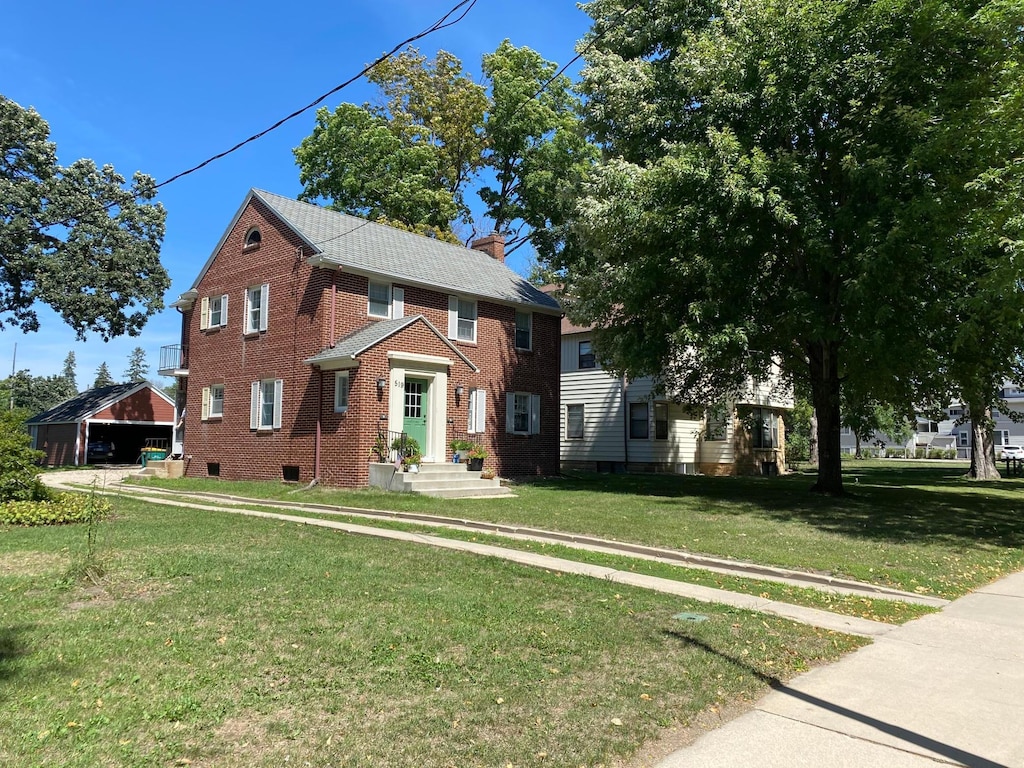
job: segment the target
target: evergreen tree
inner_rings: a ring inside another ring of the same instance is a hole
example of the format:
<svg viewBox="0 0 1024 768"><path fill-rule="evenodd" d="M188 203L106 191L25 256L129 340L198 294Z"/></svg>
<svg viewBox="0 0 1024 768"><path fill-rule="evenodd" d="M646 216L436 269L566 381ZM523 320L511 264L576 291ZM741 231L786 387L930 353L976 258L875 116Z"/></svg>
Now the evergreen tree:
<svg viewBox="0 0 1024 768"><path fill-rule="evenodd" d="M76 379L76 358L73 350L68 353L65 359L61 375L65 379L72 394L78 394L78 389Z"/></svg>
<svg viewBox="0 0 1024 768"><path fill-rule="evenodd" d="M124 375L126 381L135 383L147 381L149 373L149 367L143 347L135 347L130 354L128 367Z"/></svg>
<svg viewBox="0 0 1024 768"><path fill-rule="evenodd" d="M93 385L95 388L109 386L115 383L110 373L106 363L102 362L97 370L95 380Z"/></svg>

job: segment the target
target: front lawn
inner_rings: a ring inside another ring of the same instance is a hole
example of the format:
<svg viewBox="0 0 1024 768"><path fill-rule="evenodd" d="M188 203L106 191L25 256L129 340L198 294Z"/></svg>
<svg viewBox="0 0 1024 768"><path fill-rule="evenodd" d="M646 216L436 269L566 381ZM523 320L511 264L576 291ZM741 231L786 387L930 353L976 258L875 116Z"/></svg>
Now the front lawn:
<svg viewBox="0 0 1024 768"><path fill-rule="evenodd" d="M200 479L156 481L166 487L369 508L421 512L585 534L761 563L808 570L952 598L1024 566L1024 479L1007 479L994 483L973 483L963 479L964 468L952 464L882 461L850 461L845 467L849 497L836 500L809 493L813 477L799 474L776 478L717 478L678 476L578 474L518 484L515 499L445 500L376 491L350 491L318 488L299 492L278 483L237 483Z"/></svg>
<svg viewBox="0 0 1024 768"><path fill-rule="evenodd" d="M0 674L4 701L0 713L0 764L11 767L44 765L377 766L614 765L656 735L761 695L769 684L855 648L864 641L775 619L579 577L557 575L496 560L270 521L152 505L139 500L115 499L115 518L100 524L99 555L106 573L97 583L68 582L62 577L85 548L85 527L0 528ZM674 617L684 612L707 617L703 622Z"/></svg>

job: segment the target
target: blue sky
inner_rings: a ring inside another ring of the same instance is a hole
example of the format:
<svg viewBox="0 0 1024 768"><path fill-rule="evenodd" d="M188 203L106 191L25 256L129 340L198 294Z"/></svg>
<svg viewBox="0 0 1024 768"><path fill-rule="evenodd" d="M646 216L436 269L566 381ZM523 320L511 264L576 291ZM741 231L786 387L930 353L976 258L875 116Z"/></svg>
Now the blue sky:
<svg viewBox="0 0 1024 768"><path fill-rule="evenodd" d="M125 178L140 170L162 181L264 129L357 73L363 66L439 19L458 0L344 0L336 4L189 0L159 4L115 0L8 3L4 11L5 38L0 43L0 93L26 107L34 107L49 124L62 165L83 157L112 164ZM294 197L301 191L292 151L312 130L315 110L310 110L258 141L162 189L159 199L169 212L161 259L173 280L166 304L188 289L251 186ZM417 47L430 57L440 48L454 53L478 81L481 57L507 38L563 65L575 56L574 45L589 29L589 19L572 0L480 0L461 23L421 40ZM69 350L76 353L78 387L90 386L100 363L105 361L116 380L121 378L133 347L144 348L155 381L159 347L180 341L180 315L171 308L152 318L139 337L124 337L105 343L97 336L80 343L57 316L40 306L41 331L29 335L5 326L0 333L0 376L8 375L17 343L17 367L38 376L58 373ZM376 91L362 79L324 102L325 107L376 100ZM509 261L511 267L525 273L529 256L520 248Z"/></svg>

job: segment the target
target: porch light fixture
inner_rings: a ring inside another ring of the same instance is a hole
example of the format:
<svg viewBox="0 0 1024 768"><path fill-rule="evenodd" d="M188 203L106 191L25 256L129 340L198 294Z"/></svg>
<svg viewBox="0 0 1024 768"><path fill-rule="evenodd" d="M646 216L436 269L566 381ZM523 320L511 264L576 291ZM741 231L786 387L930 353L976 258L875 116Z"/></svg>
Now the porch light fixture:
<svg viewBox="0 0 1024 768"><path fill-rule="evenodd" d="M455 394L457 398L462 398L465 390L464 385L460 384L455 387Z"/></svg>
<svg viewBox="0 0 1024 768"><path fill-rule="evenodd" d="M379 377L376 382L378 393L383 393L387 383L386 379L383 377Z"/></svg>

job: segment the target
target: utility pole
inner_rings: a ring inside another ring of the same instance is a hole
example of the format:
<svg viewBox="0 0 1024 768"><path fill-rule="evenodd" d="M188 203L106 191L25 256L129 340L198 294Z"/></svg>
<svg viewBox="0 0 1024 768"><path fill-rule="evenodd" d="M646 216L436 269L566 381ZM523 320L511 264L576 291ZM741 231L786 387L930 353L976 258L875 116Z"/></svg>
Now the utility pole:
<svg viewBox="0 0 1024 768"><path fill-rule="evenodd" d="M16 363L17 343L16 341L14 344L14 349L12 357L12 365L10 383L10 411L14 411L14 380Z"/></svg>

